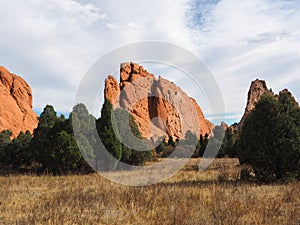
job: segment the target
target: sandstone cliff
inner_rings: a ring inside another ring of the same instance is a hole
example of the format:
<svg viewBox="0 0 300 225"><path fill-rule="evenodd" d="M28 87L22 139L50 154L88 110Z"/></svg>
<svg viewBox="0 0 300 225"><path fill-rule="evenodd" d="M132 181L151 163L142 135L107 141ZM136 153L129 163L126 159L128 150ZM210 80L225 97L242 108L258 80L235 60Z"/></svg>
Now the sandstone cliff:
<svg viewBox="0 0 300 225"><path fill-rule="evenodd" d="M120 85L113 76L108 76L105 83L105 88L104 97L109 100L115 107L121 107L129 111L134 117L143 137L152 138L163 136L165 133L174 139L179 138L183 138L188 130L195 131L198 137L202 134L210 134L211 130L213 129L214 125L204 118L203 112L195 100L191 98L174 83L160 77L157 80L154 75L145 70L144 67L134 63L122 63L120 70ZM188 118L184 122L182 118Z"/></svg>
<svg viewBox="0 0 300 225"><path fill-rule="evenodd" d="M32 92L30 86L20 77L16 75L12 74L6 69L0 65L0 131L8 129L12 131L14 137L18 136L21 131L25 132L28 129L31 133L36 127L38 122L36 113L32 109Z"/></svg>

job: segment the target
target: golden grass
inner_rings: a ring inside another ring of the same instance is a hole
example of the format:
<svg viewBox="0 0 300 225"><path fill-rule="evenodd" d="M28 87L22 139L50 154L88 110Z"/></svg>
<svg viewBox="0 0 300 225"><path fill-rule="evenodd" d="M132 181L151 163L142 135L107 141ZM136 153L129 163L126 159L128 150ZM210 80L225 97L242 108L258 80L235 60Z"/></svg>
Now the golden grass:
<svg viewBox="0 0 300 225"><path fill-rule="evenodd" d="M109 181L96 174L80 176L64 176L60 177L48 176L18 176L0 177L1 186L0 193L0 224L113 224L165 224L189 224L193 225L210 224L300 224L300 209L299 182L287 184L267 185L259 185L237 181L239 168L237 160L231 159L217 159L209 169L204 172L197 171L197 160L192 160L185 168L163 183L142 187L129 187L116 184Z"/></svg>

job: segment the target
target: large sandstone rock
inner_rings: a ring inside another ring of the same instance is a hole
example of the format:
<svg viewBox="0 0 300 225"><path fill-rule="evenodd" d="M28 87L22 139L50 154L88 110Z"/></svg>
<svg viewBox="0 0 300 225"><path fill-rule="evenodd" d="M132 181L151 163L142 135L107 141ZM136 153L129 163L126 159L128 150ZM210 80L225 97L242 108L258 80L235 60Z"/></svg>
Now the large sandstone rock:
<svg viewBox="0 0 300 225"><path fill-rule="evenodd" d="M247 105L245 109L245 111L241 120L238 125L238 126L240 129L243 125L245 120L251 112L255 109L255 105L259 100L262 95L267 92L270 92L268 88L267 87L266 83L264 80L260 80L256 79L257 80L252 81L248 94Z"/></svg>
<svg viewBox="0 0 300 225"><path fill-rule="evenodd" d="M143 137L155 139L166 134L168 139L171 135L173 139L183 138L189 129L198 136L210 133L214 125L204 118L203 112L195 100L191 98L174 83L160 77L157 80L154 75L148 72L140 65L133 63L122 63L120 70L120 79L119 90L117 87L117 80L110 75L106 80L104 97L113 103L115 108L121 107L129 111L133 116Z"/></svg>
<svg viewBox="0 0 300 225"><path fill-rule="evenodd" d="M12 74L6 69L0 65L0 131L8 129L12 131L14 137L18 136L18 134L22 131L24 132L28 130L31 132L37 127L38 122L36 113L32 109L32 92L30 86L20 77L16 75Z"/></svg>

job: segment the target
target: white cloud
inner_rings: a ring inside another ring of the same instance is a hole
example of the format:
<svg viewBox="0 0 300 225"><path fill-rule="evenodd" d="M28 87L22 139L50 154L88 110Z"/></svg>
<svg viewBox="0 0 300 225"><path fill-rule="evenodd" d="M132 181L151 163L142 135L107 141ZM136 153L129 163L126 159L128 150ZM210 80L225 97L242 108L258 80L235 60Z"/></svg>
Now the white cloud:
<svg viewBox="0 0 300 225"><path fill-rule="evenodd" d="M40 108L52 101L59 111L68 111L72 105L72 98L70 98L70 93L74 93L77 85L81 77L95 56L95 51L90 51L93 47L88 44L95 43L95 39L89 30L94 23L105 24L106 20L105 14L101 13L99 8L91 4L81 5L70 0L58 1L40 1L30 0L25 2L15 0L8 3L0 2L0 12L1 14L0 25L2 33L0 47L2 53L0 59L1 63L13 72L22 75L31 85L34 91L34 108Z"/></svg>
<svg viewBox="0 0 300 225"><path fill-rule="evenodd" d="M250 85L250 81L257 78L266 79L268 86L277 92L286 87L289 87L297 99L299 97L300 92L293 83L297 83L300 87L300 78L299 74L300 68L300 42L299 38L300 22L300 4L296 1L261 1L257 0L249 1L223 0L211 5L209 12L205 11L206 7L198 4L197 9L193 8L192 11L196 16L190 18L192 24L198 24L197 21L201 21L201 26L193 26L195 36L195 40L198 44L198 52L208 64L215 75L224 95L227 112L237 113L241 116L246 103L247 91ZM204 19L199 19L199 14L204 11Z"/></svg>
<svg viewBox="0 0 300 225"><path fill-rule="evenodd" d="M69 111L74 101L70 96L75 95L76 89L81 78L90 66L100 57L111 50L122 45L133 42L147 40L162 40L183 45L191 48L188 29L185 27L183 6L187 3L183 1L174 3L170 0L162 2L156 1L144 1L139 4L134 1L121 2L117 1L104 2L96 1L94 3L85 1L61 0L42 1L34 0L23 1L19 0L0 1L0 10L1 16L0 20L1 36L0 48L2 53L0 57L0 62L13 72L22 75L31 85L34 91L34 107L39 109L51 101L58 111ZM99 76L106 76L106 74L99 74Z"/></svg>
<svg viewBox="0 0 300 225"><path fill-rule="evenodd" d="M128 0L124 1L112 0L108 2L93 0L88 1L80 0L30 0L26 1L16 0L0 1L0 22L1 36L0 49L2 53L0 57L0 63L5 66L13 72L22 76L30 83L34 91L34 107L40 109L49 103L53 104L58 111L64 112L69 111L72 106L75 93L80 80L89 67L100 57L115 48L133 42L148 40L156 40L169 42L186 48L203 58L213 72L222 91L227 111L232 119L242 115L246 102L247 93L251 80L258 78L267 79L268 86L278 91L285 87L289 87L299 101L300 41L300 5L297 1L271 0L262 1L212 0L214 1L190 0L138 1ZM180 86L188 86L185 79L174 75L175 82ZM197 98L197 90L192 86L187 92ZM99 76L107 76L99 71ZM147 68L151 73L151 68Z"/></svg>

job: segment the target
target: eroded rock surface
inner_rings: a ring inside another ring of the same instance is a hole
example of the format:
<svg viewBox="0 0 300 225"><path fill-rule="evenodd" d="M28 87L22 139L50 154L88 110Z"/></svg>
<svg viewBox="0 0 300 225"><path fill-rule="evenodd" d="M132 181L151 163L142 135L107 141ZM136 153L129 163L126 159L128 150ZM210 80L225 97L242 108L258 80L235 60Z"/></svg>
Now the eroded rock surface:
<svg viewBox="0 0 300 225"><path fill-rule="evenodd" d="M32 133L37 126L38 122L36 113L32 109L32 91L30 87L25 80L18 76L9 72L6 68L0 66L0 131L9 129L13 133L13 137L16 137L22 131L24 132L28 130Z"/></svg>
<svg viewBox="0 0 300 225"><path fill-rule="evenodd" d="M161 77L156 79L154 75L150 73L141 66L134 63L122 63L120 70L120 83L118 86L116 79L109 75L106 80L104 97L112 102L115 108L121 107L129 111L133 116L143 137L150 138L160 137L167 134L167 138L171 136L174 140L183 138L188 130L194 132L198 137L202 134L210 134L211 130L213 129L214 125L204 118L203 112L195 100L189 97L186 93L173 83Z"/></svg>

